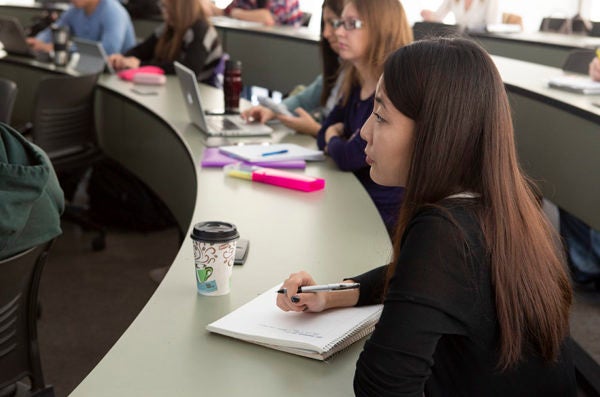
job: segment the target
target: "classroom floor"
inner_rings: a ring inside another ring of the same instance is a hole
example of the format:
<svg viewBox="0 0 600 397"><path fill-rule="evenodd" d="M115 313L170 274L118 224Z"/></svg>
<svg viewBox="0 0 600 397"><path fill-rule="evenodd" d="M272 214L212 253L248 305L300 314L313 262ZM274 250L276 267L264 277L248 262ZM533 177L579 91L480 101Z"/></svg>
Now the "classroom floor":
<svg viewBox="0 0 600 397"><path fill-rule="evenodd" d="M38 330L45 382L54 385L56 397L67 396L95 366L133 320L155 290L157 284L149 278L150 270L170 265L179 247L179 234L175 228L151 233L141 233L110 231L107 238L107 249L101 252L93 252L90 248L92 233L83 232L76 226L65 222L63 226L63 235L57 239L43 273L40 290L42 309ZM572 335L600 363L600 293L590 288L577 286L575 304L572 311ZM581 391L580 397L587 396Z"/></svg>

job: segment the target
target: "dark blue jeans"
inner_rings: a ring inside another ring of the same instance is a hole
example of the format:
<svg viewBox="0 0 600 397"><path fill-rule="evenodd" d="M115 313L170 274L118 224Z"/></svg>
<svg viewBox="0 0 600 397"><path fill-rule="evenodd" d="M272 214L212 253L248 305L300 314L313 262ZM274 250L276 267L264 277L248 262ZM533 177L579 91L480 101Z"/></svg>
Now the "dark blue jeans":
<svg viewBox="0 0 600 397"><path fill-rule="evenodd" d="M573 278L576 282L584 283L592 281L600 280L600 231L595 230L574 216L560 208L560 233L567 245L568 261L572 272Z"/></svg>

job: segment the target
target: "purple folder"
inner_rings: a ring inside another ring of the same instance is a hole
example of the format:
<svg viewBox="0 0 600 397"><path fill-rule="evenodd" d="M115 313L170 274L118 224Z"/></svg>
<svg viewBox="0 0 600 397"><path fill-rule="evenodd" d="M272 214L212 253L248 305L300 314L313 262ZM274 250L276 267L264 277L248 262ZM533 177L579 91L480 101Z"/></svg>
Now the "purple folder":
<svg viewBox="0 0 600 397"><path fill-rule="evenodd" d="M240 162L240 160L228 156L220 152L218 148L205 148L201 162L201 166L206 168L209 167L222 167L229 164ZM281 161L255 162L250 164L253 165L262 167L286 169L304 169L307 163L303 160L287 160L285 161Z"/></svg>

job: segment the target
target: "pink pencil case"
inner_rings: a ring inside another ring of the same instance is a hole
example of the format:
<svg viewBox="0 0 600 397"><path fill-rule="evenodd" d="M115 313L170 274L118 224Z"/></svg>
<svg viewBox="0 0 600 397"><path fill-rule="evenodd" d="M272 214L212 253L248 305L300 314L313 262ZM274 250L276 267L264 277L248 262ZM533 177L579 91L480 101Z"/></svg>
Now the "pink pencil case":
<svg viewBox="0 0 600 397"><path fill-rule="evenodd" d="M139 73L150 74L164 75L165 73L163 69L159 67L155 66L147 65L149 66L144 66L136 68L131 69L127 69L119 72L116 74L122 79L128 81L132 81L135 75Z"/></svg>

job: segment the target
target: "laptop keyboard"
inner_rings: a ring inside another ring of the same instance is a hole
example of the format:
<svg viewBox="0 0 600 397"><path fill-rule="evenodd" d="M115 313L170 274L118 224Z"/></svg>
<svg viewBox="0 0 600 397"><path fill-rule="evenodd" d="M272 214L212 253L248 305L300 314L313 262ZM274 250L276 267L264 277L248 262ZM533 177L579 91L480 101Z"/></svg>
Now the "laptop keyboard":
<svg viewBox="0 0 600 397"><path fill-rule="evenodd" d="M218 116L211 116L208 122L210 123L214 130L228 131L233 130L238 130L240 129L237 125L227 118L226 117Z"/></svg>

